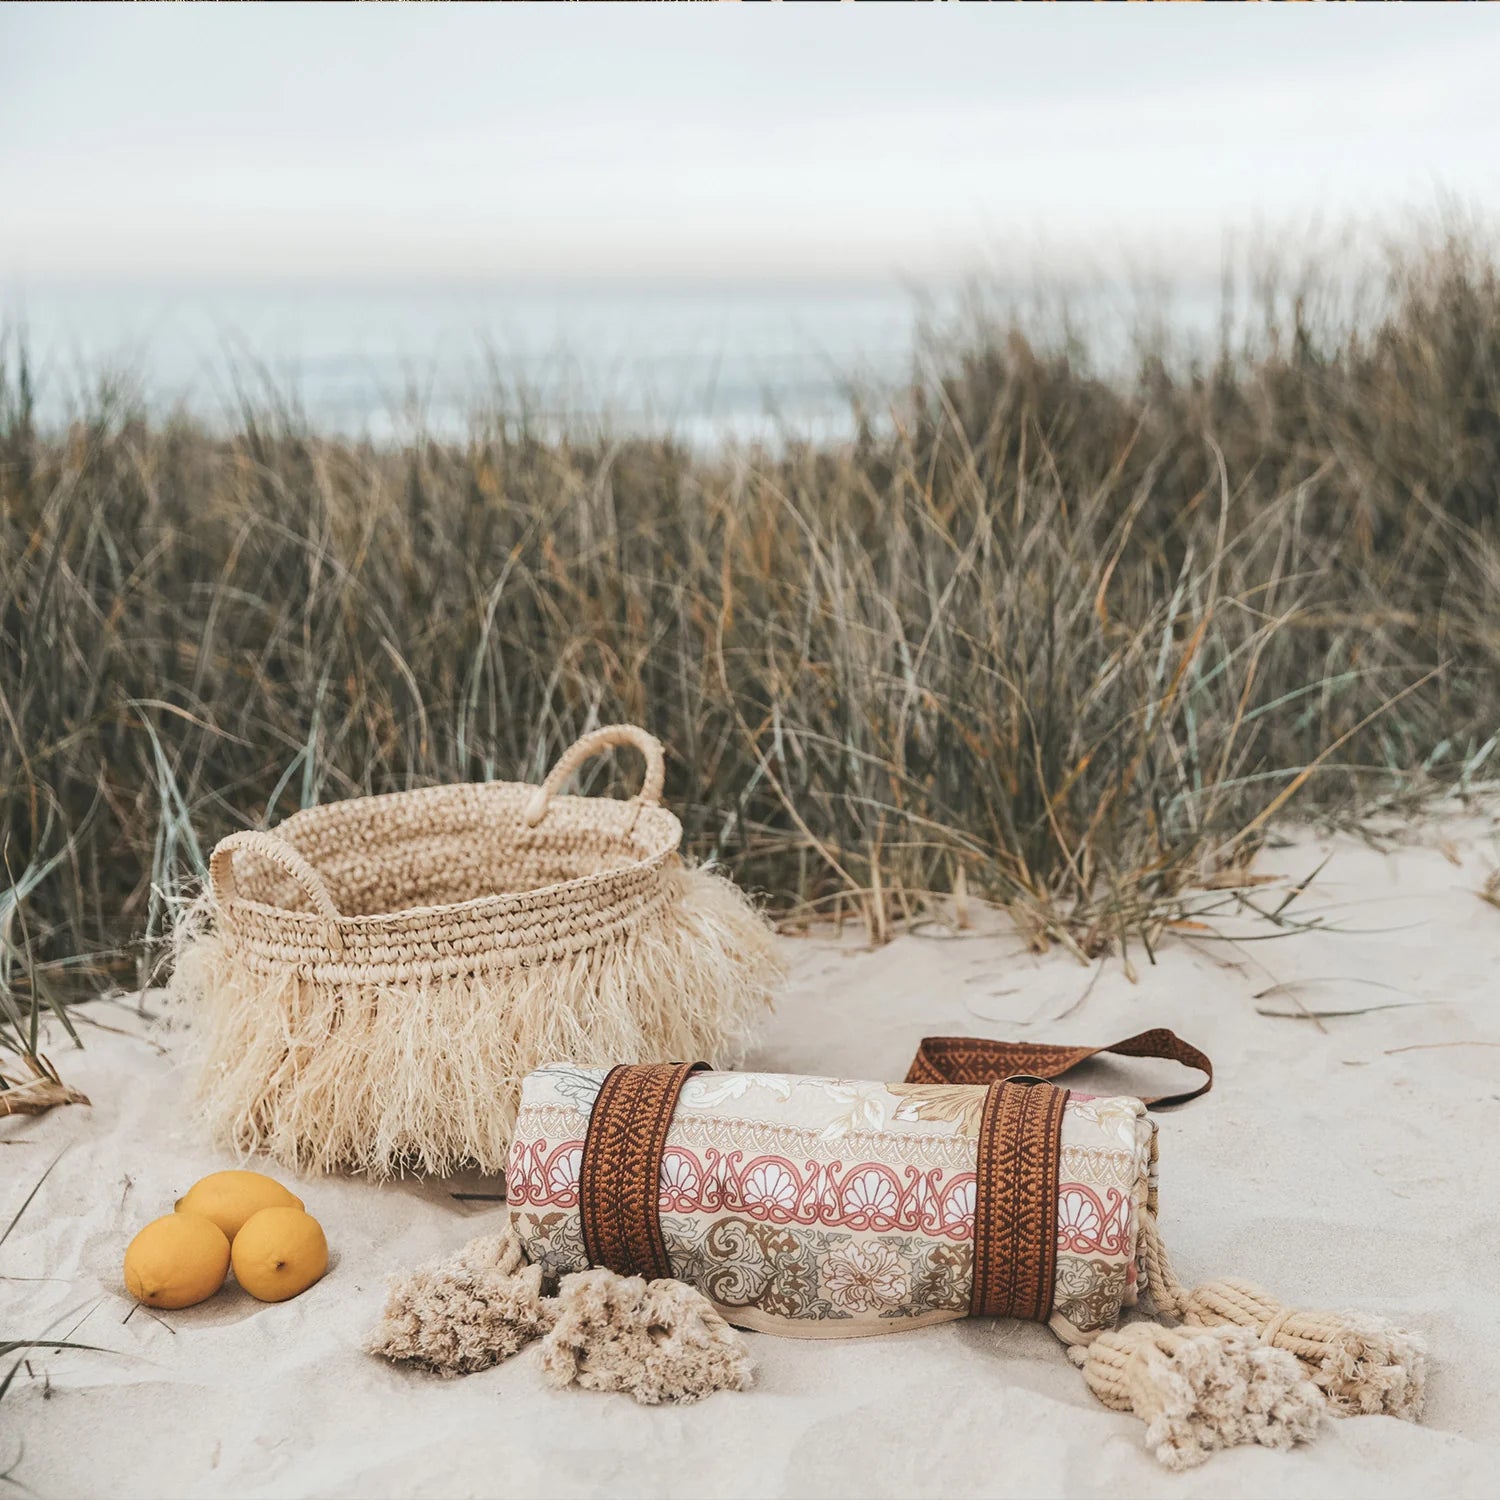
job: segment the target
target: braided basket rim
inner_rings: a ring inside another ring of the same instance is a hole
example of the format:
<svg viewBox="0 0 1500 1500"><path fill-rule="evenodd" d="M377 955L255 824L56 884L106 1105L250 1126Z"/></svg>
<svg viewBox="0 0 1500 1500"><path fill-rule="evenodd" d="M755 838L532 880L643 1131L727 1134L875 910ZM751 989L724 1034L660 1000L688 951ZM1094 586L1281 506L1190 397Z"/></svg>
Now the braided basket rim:
<svg viewBox="0 0 1500 1500"><path fill-rule="evenodd" d="M402 930L421 921L437 930L428 934L438 938L443 924L468 919L500 922L508 918L534 915L595 893L600 919L616 904L612 888L662 869L679 851L683 832L679 818L665 807L619 798L561 795L552 798L549 813L580 814L579 823L593 823L601 834L621 835L632 829L638 837L645 834L651 853L606 869L523 890L493 892L452 903L404 906L377 913L337 915L340 932L370 936ZM312 826L350 821L379 811L429 801L447 802L463 795L477 795L502 806L513 803L521 809L538 789L531 783L494 781L444 784L341 800L298 810L270 831L305 855L300 838ZM215 903L231 927L237 911L302 937L323 927L325 920L315 913L274 905L238 893L229 904Z"/></svg>

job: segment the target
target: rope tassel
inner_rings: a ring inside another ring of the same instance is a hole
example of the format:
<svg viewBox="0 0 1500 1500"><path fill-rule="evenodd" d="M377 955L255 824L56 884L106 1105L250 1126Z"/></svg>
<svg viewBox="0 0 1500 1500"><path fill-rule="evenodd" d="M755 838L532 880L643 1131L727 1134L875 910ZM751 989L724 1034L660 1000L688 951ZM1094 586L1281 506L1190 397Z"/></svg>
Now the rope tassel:
<svg viewBox="0 0 1500 1500"><path fill-rule="evenodd" d="M450 1257L389 1280L386 1305L365 1346L369 1352L446 1376L476 1372L505 1360L549 1331L556 1319L556 1302L544 1295L542 1268L526 1264L520 1245L508 1226L498 1234L475 1238Z"/></svg>
<svg viewBox="0 0 1500 1500"><path fill-rule="evenodd" d="M1325 1410L1325 1399L1296 1357L1267 1345L1248 1329L1221 1327L1192 1331L1139 1322L1100 1335L1086 1348L1070 1349L1070 1356L1081 1361L1086 1383L1097 1398L1112 1409L1132 1412L1147 1424L1146 1440L1158 1460L1170 1469L1185 1469L1203 1462L1213 1450L1251 1443L1283 1449L1314 1437Z"/></svg>
<svg viewBox="0 0 1500 1500"><path fill-rule="evenodd" d="M1164 1248L1154 1216L1147 1211L1142 1220L1142 1245L1148 1285L1157 1310L1190 1328L1236 1328L1248 1330L1267 1346L1294 1356L1326 1397L1333 1415L1389 1415L1412 1421L1419 1420L1425 1400L1426 1349L1421 1337L1372 1316L1287 1308L1254 1283L1233 1279L1210 1281L1190 1291L1179 1282Z"/></svg>
<svg viewBox="0 0 1500 1500"><path fill-rule="evenodd" d="M700 1292L675 1280L622 1277L601 1268L564 1276L553 1294L540 1266L528 1265L509 1222L499 1233L474 1239L451 1257L390 1281L384 1312L365 1344L368 1352L446 1376L487 1369L539 1340L541 1372L551 1385L629 1392L642 1404L691 1403L719 1390L745 1390L752 1382L752 1365L743 1341Z"/></svg>

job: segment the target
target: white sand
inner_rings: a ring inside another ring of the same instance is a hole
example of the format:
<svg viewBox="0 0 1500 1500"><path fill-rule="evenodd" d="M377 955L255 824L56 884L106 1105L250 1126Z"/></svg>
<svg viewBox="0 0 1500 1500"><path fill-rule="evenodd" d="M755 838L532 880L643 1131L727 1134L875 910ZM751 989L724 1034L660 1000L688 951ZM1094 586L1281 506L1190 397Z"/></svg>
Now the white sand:
<svg viewBox="0 0 1500 1500"><path fill-rule="evenodd" d="M185 1108L183 1075L122 1007L95 1005L85 1013L131 1035L86 1029L87 1052L53 1054L94 1105L0 1124L0 1229L60 1150L61 1160L0 1251L0 1337L68 1332L116 1352L36 1354L0 1406L0 1466L42 1496L705 1495L1482 1495L1500 1485L1500 1109L1500 1026L1493 990L1500 954L1500 912L1475 894L1500 857L1492 824L1470 818L1389 856L1344 839L1304 905L1355 931L1235 944L1172 940L1132 984L1115 961L1092 973L1061 953L1035 958L1011 935L908 934L878 952L824 938L790 942L794 978L756 1066L899 1079L923 1033L955 1032L1101 1043L1162 1023L1209 1051L1221 1071L1212 1094L1162 1118L1163 1223L1185 1281L1242 1273L1303 1305L1370 1309L1424 1332L1433 1352L1428 1418L1420 1427L1381 1417L1330 1423L1318 1443L1289 1455L1241 1447L1180 1478L1164 1473L1143 1450L1141 1424L1096 1405L1050 1335L1035 1326L971 1321L872 1341L794 1342L753 1335L757 1389L680 1409L643 1409L625 1397L545 1390L529 1353L484 1373L449 1383L390 1367L359 1352L385 1277L495 1224L503 1208L454 1200L453 1190L493 1191L493 1184L311 1181L298 1188L327 1228L336 1259L327 1279L300 1300L264 1307L233 1287L196 1309L153 1317L124 1299L118 1267L128 1238L201 1175L231 1162L204 1145ZM1330 845L1309 839L1261 858L1262 871L1307 874ZM1257 1015L1257 1006L1291 1010L1299 999L1313 1010L1407 1006L1313 1023ZM1176 1069L1139 1063L1121 1077L1142 1090Z"/></svg>

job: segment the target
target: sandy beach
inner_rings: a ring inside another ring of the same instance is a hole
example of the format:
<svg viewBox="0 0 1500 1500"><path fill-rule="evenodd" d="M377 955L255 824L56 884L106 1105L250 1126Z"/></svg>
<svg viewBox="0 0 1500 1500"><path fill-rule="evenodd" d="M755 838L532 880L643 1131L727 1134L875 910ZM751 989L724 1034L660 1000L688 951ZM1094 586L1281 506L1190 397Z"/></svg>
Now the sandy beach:
<svg viewBox="0 0 1500 1500"><path fill-rule="evenodd" d="M180 1037L151 1030L131 998L84 1008L84 1053L53 1044L53 1058L94 1103L0 1123L0 1222L8 1222L54 1157L58 1163L0 1248L0 1325L8 1336L67 1335L110 1351L34 1353L0 1405L0 1467L38 1496L705 1495L1379 1495L1491 1493L1500 1447L1500 1300L1483 1271L1500 1247L1494 1211L1500 1175L1490 1136L1500 1095L1500 1031L1492 991L1500 954L1500 913L1479 895L1500 854L1494 818L1466 815L1430 822L1390 853L1354 838L1304 835L1260 855L1258 871L1297 878L1333 855L1297 908L1329 929L1265 941L1269 928L1241 922L1172 937L1132 981L1116 959L1090 971L1062 952L1032 955L999 918L963 934L930 922L875 950L853 932L784 939L792 977L753 1064L762 1068L898 1079L924 1033L1105 1043L1151 1025L1168 1025L1212 1055L1219 1075L1209 1096L1162 1116L1162 1222L1185 1281L1246 1275L1294 1304L1374 1311L1424 1334L1432 1360L1426 1422L1365 1418L1327 1423L1319 1441L1289 1454L1240 1447L1181 1477L1163 1472L1143 1448L1141 1423L1097 1406L1049 1333L1036 1326L969 1321L875 1340L797 1342L747 1334L757 1366L756 1388L680 1409L639 1407L625 1397L545 1389L527 1351L494 1370L448 1382L391 1367L360 1351L387 1277L498 1223L495 1181L305 1181L296 1188L327 1227L334 1265L317 1288L288 1304L261 1305L233 1286L201 1307L165 1315L132 1308L119 1279L124 1245L201 1175L232 1163L206 1144L188 1109ZM1137 1064L1091 1076L1141 1090L1174 1075L1170 1064Z"/></svg>
<svg viewBox="0 0 1500 1500"><path fill-rule="evenodd" d="M1500 8L1379 6L1065 11L1061 6L603 7L196 5L0 9L0 610L0 1497L598 1497L1476 1497L1500 1494L1500 502L1500 113L1489 102Z"/></svg>

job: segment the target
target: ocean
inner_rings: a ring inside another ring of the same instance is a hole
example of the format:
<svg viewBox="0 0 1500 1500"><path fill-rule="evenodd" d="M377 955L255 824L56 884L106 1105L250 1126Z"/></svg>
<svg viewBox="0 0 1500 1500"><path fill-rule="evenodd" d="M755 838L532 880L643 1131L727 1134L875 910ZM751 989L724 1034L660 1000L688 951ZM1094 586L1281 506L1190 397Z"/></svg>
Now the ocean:
<svg viewBox="0 0 1500 1500"><path fill-rule="evenodd" d="M315 429L388 440L416 430L459 434L477 409L524 409L540 423L598 424L613 430L669 431L690 442L836 435L852 430L852 387L879 397L901 385L913 369L920 320L941 316L948 294L920 298L900 285L464 284L355 286L183 283L0 286L0 326L28 349L43 422L62 422L82 407L103 374L127 384L156 409L182 409L213 425L233 425L243 404L288 403Z"/></svg>

